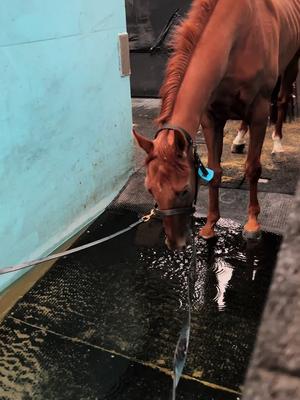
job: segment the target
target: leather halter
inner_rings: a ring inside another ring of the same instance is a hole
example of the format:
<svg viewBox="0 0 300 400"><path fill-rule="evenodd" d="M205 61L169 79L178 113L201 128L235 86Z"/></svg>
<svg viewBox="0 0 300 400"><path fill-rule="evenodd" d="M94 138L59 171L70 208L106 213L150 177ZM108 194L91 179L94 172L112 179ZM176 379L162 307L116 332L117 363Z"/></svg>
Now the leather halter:
<svg viewBox="0 0 300 400"><path fill-rule="evenodd" d="M195 212L195 205L197 200L198 190L198 169L200 168L204 176L206 176L207 172L201 160L196 147L193 142L191 135L184 129L180 127L171 125L164 125L156 131L155 139L161 131L166 130L173 130L181 133L186 139L189 145L193 147L194 160L195 176L195 183L196 187L195 190L194 205L190 207L175 208L160 210L156 203L155 208L155 215L162 217L171 216L184 214L191 215Z"/></svg>

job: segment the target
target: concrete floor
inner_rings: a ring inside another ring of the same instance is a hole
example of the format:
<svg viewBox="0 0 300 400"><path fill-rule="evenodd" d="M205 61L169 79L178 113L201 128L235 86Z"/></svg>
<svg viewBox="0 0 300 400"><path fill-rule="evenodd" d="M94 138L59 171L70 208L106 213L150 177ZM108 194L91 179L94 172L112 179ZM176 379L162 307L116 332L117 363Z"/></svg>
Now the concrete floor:
<svg viewBox="0 0 300 400"><path fill-rule="evenodd" d="M172 254L164 248L161 221L154 220L120 237L100 246L58 260L54 267L19 301L0 325L0 400L55 399L163 400L170 398L172 383L171 376L173 356L180 329L187 312L186 283L189 272L190 248L181 255ZM197 207L195 232L197 261L192 288L192 316L191 339L186 368L178 388L177 399L236 400L240 398L245 375L252 351L281 241L280 235L285 229L285 216L292 202L292 196L286 193L293 188L291 182L281 194L266 191L261 194L262 220L265 230L261 242L254 245L243 241L241 234L247 202L247 190L224 187L221 191L221 206L224 217L218 225L218 240L206 242L196 236L203 221L207 203L207 188L201 187ZM139 213L148 210L152 205L152 200L144 189L143 153L136 149L136 164L135 172L125 189L107 211L96 220L81 237L75 246L97 239L126 226L137 219ZM153 134L152 118L157 111L157 103L145 102L134 106L134 121L149 136Z"/></svg>

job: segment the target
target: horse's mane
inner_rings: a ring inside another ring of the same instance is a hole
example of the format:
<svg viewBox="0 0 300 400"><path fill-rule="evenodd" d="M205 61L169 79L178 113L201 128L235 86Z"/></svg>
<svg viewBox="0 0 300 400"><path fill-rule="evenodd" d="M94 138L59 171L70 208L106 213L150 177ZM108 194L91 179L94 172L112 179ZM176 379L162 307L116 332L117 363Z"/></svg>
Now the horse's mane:
<svg viewBox="0 0 300 400"><path fill-rule="evenodd" d="M171 116L174 107L175 101L177 95L195 48L216 5L219 0L194 0L187 17L176 30L171 41L171 46L174 51L168 63L166 71L165 79L160 91L160 95L162 99L161 111L156 123L160 124L160 125L168 121Z"/></svg>

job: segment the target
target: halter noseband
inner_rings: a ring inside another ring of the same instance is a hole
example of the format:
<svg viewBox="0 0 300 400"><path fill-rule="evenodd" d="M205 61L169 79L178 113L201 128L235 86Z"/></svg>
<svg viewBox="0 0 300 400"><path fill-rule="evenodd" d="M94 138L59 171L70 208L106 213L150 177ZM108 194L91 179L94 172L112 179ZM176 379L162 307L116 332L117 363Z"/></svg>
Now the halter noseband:
<svg viewBox="0 0 300 400"><path fill-rule="evenodd" d="M180 127L171 125L163 125L160 129L156 130L155 139L161 131L166 130L173 130L181 133L186 139L189 145L193 147L195 174L196 179L195 182L196 187L195 190L194 205L190 207L175 208L169 209L160 210L156 204L155 206L155 214L160 217L164 217L184 214L191 215L195 212L195 205L197 200L198 190L198 169L200 169L203 175L203 176L207 176L208 173L201 160L196 147L190 134L184 129Z"/></svg>

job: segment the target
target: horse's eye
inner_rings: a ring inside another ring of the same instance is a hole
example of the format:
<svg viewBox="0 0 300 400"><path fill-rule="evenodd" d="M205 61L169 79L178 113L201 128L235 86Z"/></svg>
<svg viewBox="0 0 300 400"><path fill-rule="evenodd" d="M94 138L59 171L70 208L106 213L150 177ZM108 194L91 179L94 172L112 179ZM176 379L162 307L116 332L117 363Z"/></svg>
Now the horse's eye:
<svg viewBox="0 0 300 400"><path fill-rule="evenodd" d="M186 197L189 192L186 188L185 190L184 190L178 194L180 197Z"/></svg>

